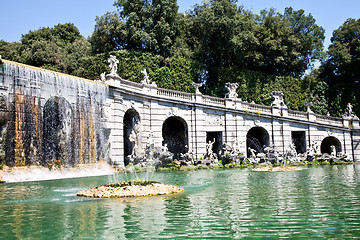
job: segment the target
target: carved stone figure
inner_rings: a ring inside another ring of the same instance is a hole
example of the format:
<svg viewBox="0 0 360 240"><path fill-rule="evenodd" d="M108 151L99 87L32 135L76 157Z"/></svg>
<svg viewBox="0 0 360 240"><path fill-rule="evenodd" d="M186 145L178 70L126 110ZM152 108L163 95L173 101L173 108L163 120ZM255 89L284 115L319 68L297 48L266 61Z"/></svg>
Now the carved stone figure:
<svg viewBox="0 0 360 240"><path fill-rule="evenodd" d="M337 153L336 151L336 147L333 145L331 145L330 148L330 153L331 157L336 157Z"/></svg>
<svg viewBox="0 0 360 240"><path fill-rule="evenodd" d="M196 94L201 94L200 90L198 89L203 86L203 83L194 83L193 81L192 85L196 88Z"/></svg>
<svg viewBox="0 0 360 240"><path fill-rule="evenodd" d="M140 82L145 85L150 85L151 83L149 77L147 73L147 70L145 69L143 70L141 70L141 72L144 76L143 75L143 80Z"/></svg>
<svg viewBox="0 0 360 240"><path fill-rule="evenodd" d="M286 107L285 103L284 102L283 97L284 95L282 91L273 91L272 90L271 95L273 98L274 99L271 105L271 106L280 107Z"/></svg>
<svg viewBox="0 0 360 240"><path fill-rule="evenodd" d="M237 83L229 83L229 82L225 84L225 86L228 91L228 93L224 96L231 99L236 99L238 97L238 93L237 95L236 91L239 86L239 84Z"/></svg>
<svg viewBox="0 0 360 240"><path fill-rule="evenodd" d="M243 145L244 141L239 140L239 138L235 138L232 148L233 149L233 153L237 155L240 153L241 145Z"/></svg>
<svg viewBox="0 0 360 240"><path fill-rule="evenodd" d="M110 75L117 75L117 69L118 69L117 65L119 62L116 58L116 57L112 55L111 54L109 59L108 57L108 61L110 70Z"/></svg>
<svg viewBox="0 0 360 240"><path fill-rule="evenodd" d="M307 107L307 111L308 113L312 113L311 106L313 106L313 103L311 102L307 102L309 103L305 103L303 104Z"/></svg>
<svg viewBox="0 0 360 240"><path fill-rule="evenodd" d="M346 113L343 115L349 117L354 117L355 116L353 112L353 107L349 102L346 109Z"/></svg>
<svg viewBox="0 0 360 240"><path fill-rule="evenodd" d="M100 80L101 82L105 82L106 81L105 72L104 72L100 74Z"/></svg>
<svg viewBox="0 0 360 240"><path fill-rule="evenodd" d="M209 141L206 145L206 154L209 159L212 160L214 159L214 154L212 149L213 147L214 142L215 144L215 138L211 143L210 139Z"/></svg>
<svg viewBox="0 0 360 240"><path fill-rule="evenodd" d="M186 162L191 162L189 163L194 164L195 158L195 154L191 151L188 150L188 146L187 145L185 146L186 152L187 153L180 153L181 158Z"/></svg>
<svg viewBox="0 0 360 240"><path fill-rule="evenodd" d="M251 158L256 159L256 150L249 147L248 148L248 149L251 155Z"/></svg>

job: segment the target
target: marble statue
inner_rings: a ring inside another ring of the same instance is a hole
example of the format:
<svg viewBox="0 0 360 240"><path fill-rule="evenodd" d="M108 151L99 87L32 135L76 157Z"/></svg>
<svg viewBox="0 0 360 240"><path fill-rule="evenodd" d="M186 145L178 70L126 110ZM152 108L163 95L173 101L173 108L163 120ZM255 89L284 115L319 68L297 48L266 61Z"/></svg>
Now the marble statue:
<svg viewBox="0 0 360 240"><path fill-rule="evenodd" d="M313 103L312 102L308 102L303 104L307 107L307 112L310 113L312 113L311 106L313 106Z"/></svg>
<svg viewBox="0 0 360 240"><path fill-rule="evenodd" d="M106 81L105 72L104 72L100 74L100 80L101 82L105 82Z"/></svg>
<svg viewBox="0 0 360 240"><path fill-rule="evenodd" d="M194 83L193 81L192 86L194 86L196 89L196 94L201 94L200 90L198 89L203 86L203 83Z"/></svg>
<svg viewBox="0 0 360 240"><path fill-rule="evenodd" d="M110 75L117 75L117 71L118 69L117 65L119 62L116 58L116 56L110 55L110 59L109 57L108 60L110 71Z"/></svg>
<svg viewBox="0 0 360 240"><path fill-rule="evenodd" d="M354 113L353 112L353 106L349 103L348 103L346 108L346 112L345 112L344 116L351 117L355 117Z"/></svg>
<svg viewBox="0 0 360 240"><path fill-rule="evenodd" d="M336 151L336 147L333 145L331 145L330 148L330 153L331 157L336 157L337 153Z"/></svg>
<svg viewBox="0 0 360 240"><path fill-rule="evenodd" d="M238 97L238 93L237 95L236 91L239 86L239 84L237 83L229 83L229 82L225 84L225 86L228 91L228 93L224 96L231 99L236 99Z"/></svg>
<svg viewBox="0 0 360 240"><path fill-rule="evenodd" d="M150 81L149 77L147 73L147 70L145 69L143 70L141 70L141 72L144 76L143 75L143 80L140 82L145 85L149 85L151 84Z"/></svg>
<svg viewBox="0 0 360 240"><path fill-rule="evenodd" d="M271 105L272 106L278 107L282 107L285 106L284 100L283 97L284 95L282 91L272 91L271 94L272 98L273 96L273 101Z"/></svg>
<svg viewBox="0 0 360 240"><path fill-rule="evenodd" d="M212 141L208 140L210 141L206 144L206 154L209 159L212 160L214 159L214 154L212 148L213 150L213 144L215 143L215 139Z"/></svg>

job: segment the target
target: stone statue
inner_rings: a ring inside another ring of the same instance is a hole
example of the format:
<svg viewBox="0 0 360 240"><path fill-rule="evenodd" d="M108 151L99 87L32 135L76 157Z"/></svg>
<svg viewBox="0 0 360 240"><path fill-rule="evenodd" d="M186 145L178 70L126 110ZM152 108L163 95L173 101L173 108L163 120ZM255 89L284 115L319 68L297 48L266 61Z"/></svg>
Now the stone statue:
<svg viewBox="0 0 360 240"><path fill-rule="evenodd" d="M248 149L251 155L251 158L256 159L256 150L249 147L248 148Z"/></svg>
<svg viewBox="0 0 360 240"><path fill-rule="evenodd" d="M200 90L198 89L203 86L203 83L194 83L193 81L192 86L194 86L196 89L196 94L201 94Z"/></svg>
<svg viewBox="0 0 360 240"><path fill-rule="evenodd" d="M233 153L237 155L239 155L241 152L241 146L244 145L244 141L242 141L238 138L235 138L232 146Z"/></svg>
<svg viewBox="0 0 360 240"><path fill-rule="evenodd" d="M275 150L275 146L272 144L268 146L264 146L264 152L267 158L276 158L277 160L278 154Z"/></svg>
<svg viewBox="0 0 360 240"><path fill-rule="evenodd" d="M104 72L100 74L100 80L101 82L105 82L106 81L105 72Z"/></svg>
<svg viewBox="0 0 360 240"><path fill-rule="evenodd" d="M149 77L147 73L147 70L145 69L143 70L141 70L141 72L144 76L142 81L140 82L145 85L149 85L151 84L150 81Z"/></svg>
<svg viewBox="0 0 360 240"><path fill-rule="evenodd" d="M112 55L111 54L109 59L108 57L108 61L110 70L110 75L117 75L117 65L119 62L116 58L116 57Z"/></svg>
<svg viewBox="0 0 360 240"><path fill-rule="evenodd" d="M273 91L272 90L271 95L274 99L271 105L271 106L280 107L286 107L285 103L284 102L283 97L284 95L282 91Z"/></svg>
<svg viewBox="0 0 360 240"><path fill-rule="evenodd" d="M225 84L225 86L228 91L228 93L224 96L231 99L236 99L238 97L238 93L237 95L236 91L239 86L239 84L237 83L229 83L229 82Z"/></svg>
<svg viewBox="0 0 360 240"><path fill-rule="evenodd" d="M303 104L307 107L307 112L310 113L312 113L311 106L313 106L313 103L312 102L308 102Z"/></svg>
<svg viewBox="0 0 360 240"><path fill-rule="evenodd" d="M209 157L211 161L214 157L214 154L212 149L213 147L214 142L215 144L215 138L212 143L209 139L209 141L206 145L206 152L208 159Z"/></svg>
<svg viewBox="0 0 360 240"><path fill-rule="evenodd" d="M186 152L184 153L180 153L181 158L186 162L191 162L189 163L194 164L195 156L195 154L191 151L188 150L188 146L186 144L185 146Z"/></svg>
<svg viewBox="0 0 360 240"><path fill-rule="evenodd" d="M330 148L330 153L331 157L336 157L337 153L336 151L336 147L333 145L331 145Z"/></svg>
<svg viewBox="0 0 360 240"><path fill-rule="evenodd" d="M154 135L152 131L151 131L148 138L146 145L145 150L147 157L147 159L152 159L153 157L154 152L153 152L155 148L155 144ZM166 147L167 149L167 146Z"/></svg>
<svg viewBox="0 0 360 240"><path fill-rule="evenodd" d="M349 103L347 104L346 113L343 115L349 117L354 117L355 116L353 112L353 106Z"/></svg>

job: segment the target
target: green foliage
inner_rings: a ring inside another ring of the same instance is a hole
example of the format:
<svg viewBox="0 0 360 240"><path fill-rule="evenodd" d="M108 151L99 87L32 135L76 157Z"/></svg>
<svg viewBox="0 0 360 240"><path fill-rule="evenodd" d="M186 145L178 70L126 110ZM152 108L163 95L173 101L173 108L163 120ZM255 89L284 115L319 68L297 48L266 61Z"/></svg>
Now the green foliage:
<svg viewBox="0 0 360 240"><path fill-rule="evenodd" d="M257 49L259 57L255 65L256 68L266 73L271 74L284 76L288 75L298 77L304 74L314 61L323 57L323 53L324 29L316 24L314 19L311 14L305 15L303 10L294 11L291 7L285 9L284 14L276 13L274 9L267 10L263 10L257 18L259 25L257 36L260 43L259 48Z"/></svg>
<svg viewBox="0 0 360 240"><path fill-rule="evenodd" d="M170 50L176 35L176 24L175 24L178 8L176 0L155 0L151 1L131 0L117 0L114 4L118 9L120 18L120 22L114 20L110 22L105 20L105 25L110 26L106 23L114 24L116 29L120 27L123 37L121 37L121 41L113 43L120 49L119 46L129 50L139 50L153 53L157 53L164 57L169 57ZM103 25L100 18L97 22L97 26ZM109 34L111 40L112 33L111 31Z"/></svg>
<svg viewBox="0 0 360 240"><path fill-rule="evenodd" d="M3 40L0 40L0 54L2 57L2 58L14 61L21 61L19 60L20 54L20 50L21 44L17 42L10 42L10 43Z"/></svg>
<svg viewBox="0 0 360 240"><path fill-rule="evenodd" d="M115 51L108 54L98 54L94 56L81 59L80 68L76 72L77 75L85 78L94 79L99 78L100 73L105 72L109 72L107 60L110 54L116 56L119 61L118 68L118 75L125 79L136 82L140 82L144 77L140 70L147 69L148 74L151 81L155 81L158 86L159 87L182 91L189 92L194 92L194 88L192 85L193 75L191 67L191 61L182 57L173 57L164 59L161 55L145 52L118 50L120 51Z"/></svg>
<svg viewBox="0 0 360 240"><path fill-rule="evenodd" d="M311 102L314 104L311 108L311 110L318 114L326 115L328 113L329 109L328 99L327 99L326 95L329 90L329 87L327 83L319 78L319 69L314 69L311 73L305 76L305 80L310 86L311 91L309 96L307 100L307 102Z"/></svg>
<svg viewBox="0 0 360 240"><path fill-rule="evenodd" d="M89 40L92 47L92 51L94 54L103 53L109 52L117 49L121 49L125 48L125 42L127 35L126 26L125 22L121 21L118 13L114 12L108 12L100 17L96 17L96 22L94 31L91 36Z"/></svg>
<svg viewBox="0 0 360 240"><path fill-rule="evenodd" d="M74 74L74 71L78 69L81 58L86 57L90 55L90 43L80 35L79 31L72 23L67 23L65 24L59 24L51 28L41 28L38 30L30 32L22 36L21 43L7 43L3 41L0 48L1 55L8 59L17 61L34 66L41 67L70 74Z"/></svg>
<svg viewBox="0 0 360 240"><path fill-rule="evenodd" d="M105 13L102 17L96 17L96 24L92 36L88 39L83 38L77 28L71 23L59 24L51 28L41 28L23 35L20 43L0 41L0 54L3 58L91 79L97 79L102 72L109 72L107 60L110 54L116 55L119 61L118 73L122 78L137 82L144 78L140 71L146 68L150 79L156 82L159 87L189 92L194 92L192 82L202 82L206 85L200 90L207 94L222 97L226 92L224 87L226 82L239 82L238 94L242 100L270 106L272 100L270 93L274 90L284 92L286 104L290 109L305 110L304 102L313 102L313 111L320 114L325 114L329 111L332 116L342 116L348 102L352 103L355 113L360 114L359 94L360 64L360 20L349 19L333 33L332 42L327 53L328 57L322 64L320 68L304 76L306 70L313 65L314 61L324 59L323 45L324 37L324 29L316 24L314 17L300 9L286 8L282 14L273 9L263 10L258 16L242 7L238 7L236 0L207 0L195 5L188 13L178 13L177 0L117 0L114 4L118 11Z"/></svg>
<svg viewBox="0 0 360 240"><path fill-rule="evenodd" d="M321 78L327 82L329 86L329 94L328 94L330 103L329 105L331 114L338 116L342 114L346 108L347 103L352 103L354 107L354 110L359 116L360 112L360 104L358 103L360 98L360 90L359 86L360 74L360 19L357 20L353 19L349 19L344 22L344 24L334 31L331 40L332 43L329 47L327 61L323 62L322 67L322 73Z"/></svg>

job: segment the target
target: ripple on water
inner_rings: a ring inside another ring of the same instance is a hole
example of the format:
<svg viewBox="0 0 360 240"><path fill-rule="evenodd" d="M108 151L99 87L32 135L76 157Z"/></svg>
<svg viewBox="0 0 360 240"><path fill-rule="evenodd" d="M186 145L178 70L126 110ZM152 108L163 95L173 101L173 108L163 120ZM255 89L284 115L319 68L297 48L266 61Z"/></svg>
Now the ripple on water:
<svg viewBox="0 0 360 240"><path fill-rule="evenodd" d="M178 195L143 198L111 199L90 199L73 196L77 191L107 183L107 176L103 177L0 185L0 215L1 223L0 234L6 239L47 238L60 239L84 238L95 239L147 239L151 238L204 239L273 239L286 238L303 239L360 238L360 184L359 180L360 168L352 166L325 167L314 167L295 172L262 173L245 170L215 170L179 173L154 173L154 180L184 187L186 192Z"/></svg>

